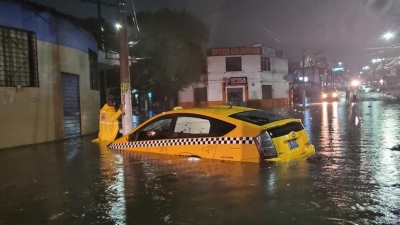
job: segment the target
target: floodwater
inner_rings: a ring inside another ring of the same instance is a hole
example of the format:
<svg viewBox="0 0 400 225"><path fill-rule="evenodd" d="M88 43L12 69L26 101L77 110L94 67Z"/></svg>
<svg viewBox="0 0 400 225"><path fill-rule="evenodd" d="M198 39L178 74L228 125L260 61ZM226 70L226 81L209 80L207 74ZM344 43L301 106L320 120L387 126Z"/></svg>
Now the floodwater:
<svg viewBox="0 0 400 225"><path fill-rule="evenodd" d="M312 104L305 108L290 108L274 109L277 113L303 119L304 124L318 153L312 160L302 160L289 163L268 163L264 164L236 163L207 160L191 162L184 158L155 155L123 154L109 150L103 145L92 143L90 137L60 142L0 151L0 224L141 224L145 225L156 224L230 224L311 224L400 224L400 152L388 149L400 142L400 103L373 101L353 104L339 103Z"/></svg>

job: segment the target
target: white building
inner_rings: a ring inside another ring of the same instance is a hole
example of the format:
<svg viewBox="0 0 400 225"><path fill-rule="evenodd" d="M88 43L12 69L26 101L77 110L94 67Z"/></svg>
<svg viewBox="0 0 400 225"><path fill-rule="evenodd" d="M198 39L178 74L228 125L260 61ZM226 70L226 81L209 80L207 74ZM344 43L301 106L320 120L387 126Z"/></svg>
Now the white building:
<svg viewBox="0 0 400 225"><path fill-rule="evenodd" d="M285 79L288 73L288 60L283 58L283 53L270 48L259 46L250 47L217 48L209 49L207 55L207 65L208 74L203 77L202 81L187 88L179 93L179 105L183 107L208 106L219 105L231 102L255 108L267 108L277 106L282 106L288 104L288 98L289 84Z"/></svg>

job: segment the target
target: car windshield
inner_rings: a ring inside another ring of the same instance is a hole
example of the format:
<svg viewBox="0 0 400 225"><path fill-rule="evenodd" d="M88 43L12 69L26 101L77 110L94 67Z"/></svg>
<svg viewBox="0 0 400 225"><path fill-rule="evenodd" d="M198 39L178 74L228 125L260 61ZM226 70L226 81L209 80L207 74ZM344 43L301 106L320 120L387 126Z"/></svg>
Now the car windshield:
<svg viewBox="0 0 400 225"><path fill-rule="evenodd" d="M230 117L253 124L261 126L269 123L285 119L287 118L281 116L264 111L260 110L249 110L251 111L247 111L234 114L230 115Z"/></svg>
<svg viewBox="0 0 400 225"><path fill-rule="evenodd" d="M332 87L323 87L322 90L324 92L336 92L337 91L336 88Z"/></svg>

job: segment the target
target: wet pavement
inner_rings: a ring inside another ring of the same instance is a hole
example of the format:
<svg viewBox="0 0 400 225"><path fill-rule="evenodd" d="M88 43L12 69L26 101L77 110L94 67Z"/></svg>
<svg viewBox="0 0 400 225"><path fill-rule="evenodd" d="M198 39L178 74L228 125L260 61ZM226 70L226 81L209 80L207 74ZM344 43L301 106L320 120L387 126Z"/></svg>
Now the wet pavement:
<svg viewBox="0 0 400 225"><path fill-rule="evenodd" d="M302 160L286 163L247 164L205 160L190 162L184 158L157 155L123 154L111 151L103 145L92 143L90 137L60 142L0 151L0 224L191 224L390 224L400 224L400 152L388 149L400 142L400 103L396 101L364 101L347 104L342 101L338 103L313 103L304 108L299 106L273 109L277 113L303 119L304 124L317 151L316 156L310 160Z"/></svg>

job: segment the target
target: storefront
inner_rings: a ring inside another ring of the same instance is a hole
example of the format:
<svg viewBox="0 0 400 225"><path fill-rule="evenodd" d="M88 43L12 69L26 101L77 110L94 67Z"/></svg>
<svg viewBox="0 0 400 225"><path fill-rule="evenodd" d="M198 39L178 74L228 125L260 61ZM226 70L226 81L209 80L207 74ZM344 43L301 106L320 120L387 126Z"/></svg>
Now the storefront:
<svg viewBox="0 0 400 225"><path fill-rule="evenodd" d="M224 99L223 102L230 104L246 106L247 105L248 95L248 88L247 77L224 77L223 80L223 95Z"/></svg>

